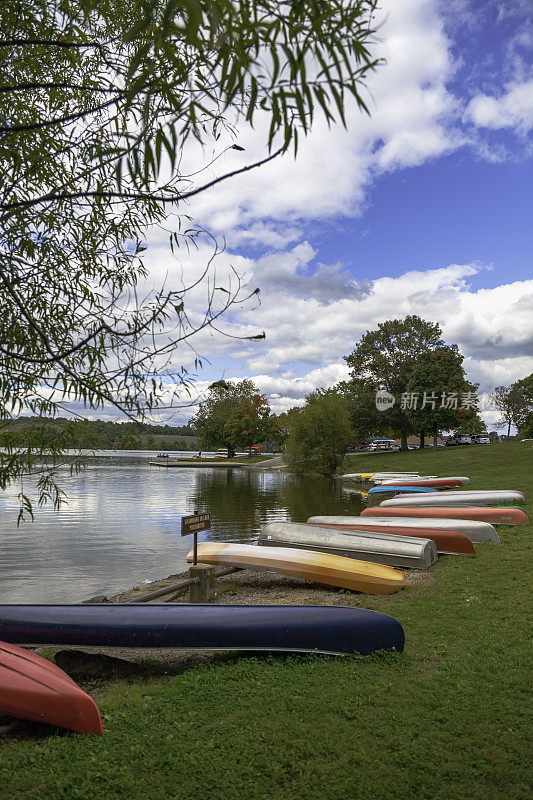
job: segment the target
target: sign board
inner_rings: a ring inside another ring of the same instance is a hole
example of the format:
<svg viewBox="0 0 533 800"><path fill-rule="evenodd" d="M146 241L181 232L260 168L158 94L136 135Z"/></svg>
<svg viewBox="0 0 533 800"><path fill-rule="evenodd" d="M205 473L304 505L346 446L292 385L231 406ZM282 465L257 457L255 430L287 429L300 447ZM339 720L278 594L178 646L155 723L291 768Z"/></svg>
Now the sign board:
<svg viewBox="0 0 533 800"><path fill-rule="evenodd" d="M207 530L210 530L211 526L211 515L210 512L198 513L181 518L181 535L183 536L193 534Z"/></svg>

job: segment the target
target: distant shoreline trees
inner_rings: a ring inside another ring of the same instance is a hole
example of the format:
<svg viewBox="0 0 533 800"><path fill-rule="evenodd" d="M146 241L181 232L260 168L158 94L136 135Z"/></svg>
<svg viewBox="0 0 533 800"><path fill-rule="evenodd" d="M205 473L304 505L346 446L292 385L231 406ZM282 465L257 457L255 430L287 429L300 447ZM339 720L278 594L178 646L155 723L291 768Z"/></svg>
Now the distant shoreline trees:
<svg viewBox="0 0 533 800"><path fill-rule="evenodd" d="M36 443L46 446L74 450L143 450L162 449L171 451L192 449L197 449L195 433L188 424L182 426L158 425L140 422L117 422L98 420L79 420L60 417L47 419L36 417L20 417L5 425L0 432L0 447L8 445L13 448L29 448L33 450Z"/></svg>
<svg viewBox="0 0 533 800"><path fill-rule="evenodd" d="M246 449L259 444L270 437L273 430L273 419L267 399L250 380L245 379L234 383L222 380L214 383L209 387L207 398L201 402L197 414L189 421L199 439L200 449L218 449L227 448L228 456L236 449Z"/></svg>

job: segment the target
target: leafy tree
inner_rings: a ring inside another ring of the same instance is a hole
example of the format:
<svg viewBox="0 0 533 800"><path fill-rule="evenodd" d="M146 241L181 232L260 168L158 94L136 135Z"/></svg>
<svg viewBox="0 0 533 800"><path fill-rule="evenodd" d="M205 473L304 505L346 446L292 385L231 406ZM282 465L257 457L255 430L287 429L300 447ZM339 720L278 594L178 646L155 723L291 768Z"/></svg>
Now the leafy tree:
<svg viewBox="0 0 533 800"><path fill-rule="evenodd" d="M296 472L314 471L327 476L333 475L341 465L349 445L353 437L348 406L344 396L333 390L324 391L320 390L309 395L304 406L292 414L289 434L286 445L289 467Z"/></svg>
<svg viewBox="0 0 533 800"><path fill-rule="evenodd" d="M353 435L356 444L377 437L392 436L394 430L389 423L389 415L380 411L376 406L376 390L374 385L369 381L363 379L355 381L343 381L333 387L346 398L348 404Z"/></svg>
<svg viewBox="0 0 533 800"><path fill-rule="evenodd" d="M496 387L494 394L492 395L494 403L500 412L500 419L498 423L498 427L502 427L507 426L507 438L509 441L511 425L514 425L520 432L520 436L526 427L533 408L533 392L531 387L532 381L530 375L529 377L516 382L507 387L503 386Z"/></svg>
<svg viewBox="0 0 533 800"><path fill-rule="evenodd" d="M421 446L423 446L423 433L429 430L433 435L433 449L437 449L437 439L440 431L455 429L458 425L471 424L471 420L477 415L477 407L461 408L461 393L473 394L475 388L467 381L462 363L464 358L460 353L456 345L439 347L420 354L414 367L407 385L404 405L408 408L408 416L412 425L421 432ZM484 423L477 417L484 430Z"/></svg>
<svg viewBox="0 0 533 800"><path fill-rule="evenodd" d="M515 382L514 386L518 388L524 399L524 412L521 416L520 423L518 427L518 433L521 438L533 438L533 373L528 376Z"/></svg>
<svg viewBox="0 0 533 800"><path fill-rule="evenodd" d="M210 386L208 398L201 403L198 411L191 421L200 440L200 448L206 449L227 447L229 456L235 448L247 448L267 438L270 432L271 424L270 408L266 397L260 394L252 381L245 379L237 383L218 381Z"/></svg>
<svg viewBox="0 0 533 800"><path fill-rule="evenodd" d="M389 320L379 324L377 330L366 332L352 352L345 359L351 371L351 383L354 396L363 399L367 405L358 412L363 420L368 416L372 422L375 417L375 394L380 389L384 389L396 398L395 406L382 413L384 424L401 434L402 449L407 450L407 435L414 430L410 417L398 401L402 394L408 391L408 385L418 360L422 354L445 346L441 338L442 330L437 323L428 322L415 315L409 315L403 319Z"/></svg>
<svg viewBox="0 0 533 800"><path fill-rule="evenodd" d="M137 288L148 272L143 261L147 228L160 224L169 232L169 253L195 244L202 234L182 212L185 202L235 174L260 166L298 143L298 136L308 134L318 110L331 122L343 121L349 101L366 110L361 92L364 78L378 64L369 51L376 0L330 0L279 4L273 0L188 0L185 4L171 0L22 0L0 4L0 175L0 421L28 412L42 417L57 416L65 404L76 403L84 409L113 408L131 420L179 402L190 378L175 354L179 344L212 323L243 296L238 275L225 286L206 278L212 258L195 284L205 286L204 315L199 321L189 315L188 288L178 275L143 299ZM213 178L184 162L184 145L189 139L218 149L215 159L226 149L243 150L231 137L234 123L260 124L266 132L264 158ZM33 468L36 459L46 455L51 469L42 470L38 498L61 501L53 476L54 465L62 456L61 443L36 442L33 453L19 452L7 438L7 453L0 455L0 488ZM30 499L22 497L24 506L31 511Z"/></svg>
<svg viewBox="0 0 533 800"><path fill-rule="evenodd" d="M467 412L461 411L459 413L459 424L454 429L454 431L457 435L462 433L471 435L476 434L486 433L486 425L475 409L472 409Z"/></svg>

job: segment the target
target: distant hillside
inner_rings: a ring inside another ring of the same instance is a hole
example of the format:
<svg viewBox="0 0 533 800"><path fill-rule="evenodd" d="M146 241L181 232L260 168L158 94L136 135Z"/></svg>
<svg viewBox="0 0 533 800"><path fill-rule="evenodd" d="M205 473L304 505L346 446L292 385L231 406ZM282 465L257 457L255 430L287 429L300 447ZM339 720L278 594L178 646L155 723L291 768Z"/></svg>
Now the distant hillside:
<svg viewBox="0 0 533 800"><path fill-rule="evenodd" d="M170 451L197 449L197 439L192 428L188 425L181 426L159 425L129 422L116 423L99 420L89 421L80 421L63 418L20 417L3 425L0 429L0 446L10 443L26 447L31 446L38 447L43 445L68 448L109 449L120 449L127 450L144 449L149 450L158 449Z"/></svg>

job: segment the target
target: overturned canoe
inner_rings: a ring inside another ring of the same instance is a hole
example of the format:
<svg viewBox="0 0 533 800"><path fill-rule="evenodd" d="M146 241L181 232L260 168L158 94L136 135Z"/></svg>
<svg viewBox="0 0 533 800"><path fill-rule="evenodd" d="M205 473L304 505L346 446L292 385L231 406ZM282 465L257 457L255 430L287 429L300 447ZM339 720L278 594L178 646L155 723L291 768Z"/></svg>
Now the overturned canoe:
<svg viewBox="0 0 533 800"><path fill-rule="evenodd" d="M0 636L12 642L24 644L167 648L316 652L334 654L358 653L364 655L380 650L403 650L404 634L402 626L396 619L381 613L359 608L323 606L279 606L176 604L142 604L63 605L0 605Z"/></svg>
<svg viewBox="0 0 533 800"><path fill-rule="evenodd" d="M381 506L442 506L487 506L499 504L522 504L527 501L525 496L521 491L507 490L483 490L475 491L465 490L463 491L434 492L421 495L399 495L393 498L382 501Z"/></svg>
<svg viewBox="0 0 533 800"><path fill-rule="evenodd" d="M371 487L368 491L368 495L387 494L393 494L404 493L411 494L430 493L434 494L434 487L425 487L404 485L382 484L383 485Z"/></svg>
<svg viewBox="0 0 533 800"><path fill-rule="evenodd" d="M419 476L419 472L371 472L361 473L361 478L364 480L375 479L379 479L387 477L410 476L416 477Z"/></svg>
<svg viewBox="0 0 533 800"><path fill-rule="evenodd" d="M87 734L104 734L99 712L93 700L64 672L56 665L36 654L4 642L0 642L0 714L49 724Z"/></svg>
<svg viewBox="0 0 533 800"><path fill-rule="evenodd" d="M382 485L385 483L389 483L393 482L398 483L402 483L410 476L395 475L397 476L379 477L373 477L366 481L376 485ZM435 479L438 477L434 475L432 476L414 476L414 479L425 480Z"/></svg>
<svg viewBox="0 0 533 800"><path fill-rule="evenodd" d="M330 527L296 523L273 522L263 527L258 544L271 547L302 548L382 564L404 568L428 569L438 558L435 543L427 539L359 531L343 531Z"/></svg>
<svg viewBox="0 0 533 800"><path fill-rule="evenodd" d="M397 591L405 586L405 578L402 572L391 567L331 554L302 549L279 547L266 548L255 545L207 542L198 543L198 561L202 563L231 566L261 570L274 570L286 575L351 590L376 594L387 594ZM192 550L187 557L187 561L192 561Z"/></svg>
<svg viewBox="0 0 533 800"><path fill-rule="evenodd" d="M421 513L413 513L408 516L404 514L386 514L391 509L383 509L379 507L372 507L362 511L361 516L313 516L308 519L308 523L354 525L361 528L380 526L393 526L423 528L432 528L436 530L457 530L469 537L472 542L491 542L501 544L494 526L486 522L460 518L432 518ZM412 510L417 512L421 509Z"/></svg>
<svg viewBox="0 0 533 800"><path fill-rule="evenodd" d="M412 477L414 478L419 476L419 472L413 472L411 473L346 473L340 476L341 479L350 480L358 482L361 482L365 480L369 480L371 478L375 475L379 476L392 477Z"/></svg>
<svg viewBox="0 0 533 800"><path fill-rule="evenodd" d="M431 527L425 528L410 526L403 527L390 524L361 525L313 523L306 523L310 525L348 531L367 532L373 534L387 534L398 536L426 539L433 541L439 554L476 554L471 539L465 534L457 530L439 530Z"/></svg>
<svg viewBox="0 0 533 800"><path fill-rule="evenodd" d="M401 482L402 486L415 487L450 488L460 486L462 486L469 483L469 478L459 476L457 477L429 478L422 478L403 480ZM381 483L382 486L386 486L394 482L388 480ZM401 483L398 480L396 483Z"/></svg>
<svg viewBox="0 0 533 800"><path fill-rule="evenodd" d="M382 507L383 506L369 508L362 511L362 515L370 514L374 517L415 517L427 519L429 518L455 520L470 520L486 522L492 524L525 525L530 523L528 517L521 509L505 507L492 508L488 507L471 507L465 506L453 507L449 506L421 507L408 507L403 505L396 507L392 506Z"/></svg>

